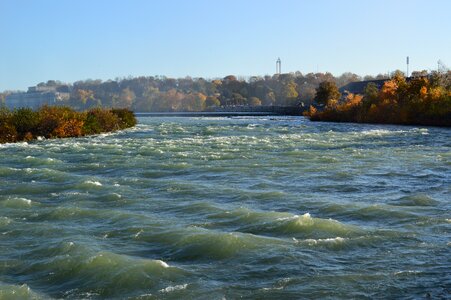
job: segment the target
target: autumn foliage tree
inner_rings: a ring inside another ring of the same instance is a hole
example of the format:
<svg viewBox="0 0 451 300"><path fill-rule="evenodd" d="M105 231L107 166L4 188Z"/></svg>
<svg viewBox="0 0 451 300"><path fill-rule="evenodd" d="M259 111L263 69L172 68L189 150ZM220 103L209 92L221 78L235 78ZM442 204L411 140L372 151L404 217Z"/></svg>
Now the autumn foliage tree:
<svg viewBox="0 0 451 300"><path fill-rule="evenodd" d="M380 90L374 85L368 84L365 89L364 95L357 95L349 94L347 98L333 106L329 105L323 110L314 111L312 110L307 114L311 120L328 121L355 122L402 124L414 124L444 126L451 126L451 86L447 84L447 78L450 74L450 72L443 74L431 74L431 76L421 76L407 80L401 73L397 72L391 79L386 81ZM327 93L322 91L319 87L321 94L314 99L320 99L320 103L324 103Z"/></svg>
<svg viewBox="0 0 451 300"><path fill-rule="evenodd" d="M0 109L0 143L6 143L20 141L30 141L38 137L53 138L77 137L87 135L113 131L128 128L136 125L136 119L133 113L127 109L105 109L95 108L85 112L78 112L68 107L52 106L44 106L36 112L28 108L23 108L12 111L4 108Z"/></svg>

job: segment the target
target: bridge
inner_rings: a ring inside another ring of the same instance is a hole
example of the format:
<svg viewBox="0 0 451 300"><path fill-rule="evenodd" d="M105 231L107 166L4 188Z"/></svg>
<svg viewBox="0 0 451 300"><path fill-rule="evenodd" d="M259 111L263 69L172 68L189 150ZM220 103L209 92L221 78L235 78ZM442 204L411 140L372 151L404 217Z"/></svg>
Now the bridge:
<svg viewBox="0 0 451 300"><path fill-rule="evenodd" d="M196 112L135 112L135 116L144 116L167 117L171 116L176 117L191 117L212 116L216 116L220 117L225 116L257 116L276 115L280 115L301 116L306 109L302 107L298 106L227 106L225 107L218 107L210 109L206 111Z"/></svg>

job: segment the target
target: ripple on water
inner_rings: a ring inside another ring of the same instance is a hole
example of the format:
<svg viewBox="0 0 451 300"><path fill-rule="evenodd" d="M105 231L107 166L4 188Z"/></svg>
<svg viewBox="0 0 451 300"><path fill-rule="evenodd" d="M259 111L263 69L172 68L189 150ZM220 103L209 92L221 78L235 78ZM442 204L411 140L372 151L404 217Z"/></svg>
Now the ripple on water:
<svg viewBox="0 0 451 300"><path fill-rule="evenodd" d="M331 123L312 123L301 117L242 117L189 118L141 117L137 127L125 131L76 139L52 140L0 145L0 299L62 299L222 299L249 298L276 299L317 298L421 298L427 295L437 299L444 298L449 266L449 235L450 151L451 131L443 128Z"/></svg>
<svg viewBox="0 0 451 300"><path fill-rule="evenodd" d="M96 251L92 248L80 245L76 242L64 242L51 249L47 249L43 259L25 264L18 268L20 273L29 274L47 274L46 278L40 278L36 276L33 280L36 284L44 282L51 286L50 290L56 291L64 287L68 291L64 297L73 297L80 294L95 291L103 298L120 294L133 296L140 290L156 291L174 281L182 280L188 276L189 272L171 265L161 260L142 258L105 251Z"/></svg>

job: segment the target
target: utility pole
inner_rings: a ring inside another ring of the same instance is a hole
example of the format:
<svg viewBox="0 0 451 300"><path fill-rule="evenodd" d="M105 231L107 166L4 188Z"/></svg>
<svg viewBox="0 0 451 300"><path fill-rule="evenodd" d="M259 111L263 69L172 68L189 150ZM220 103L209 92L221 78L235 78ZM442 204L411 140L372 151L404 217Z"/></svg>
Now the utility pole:
<svg viewBox="0 0 451 300"><path fill-rule="evenodd" d="M408 55L406 61L407 65L407 69L406 78L409 77L409 57Z"/></svg>

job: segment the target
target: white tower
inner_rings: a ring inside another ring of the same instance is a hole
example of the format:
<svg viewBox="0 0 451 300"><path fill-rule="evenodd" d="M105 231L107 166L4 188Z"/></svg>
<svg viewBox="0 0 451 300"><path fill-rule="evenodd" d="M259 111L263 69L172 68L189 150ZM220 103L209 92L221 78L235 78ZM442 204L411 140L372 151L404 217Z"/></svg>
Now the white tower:
<svg viewBox="0 0 451 300"><path fill-rule="evenodd" d="M276 74L280 74L279 75L281 74L281 60L279 57L276 62Z"/></svg>

